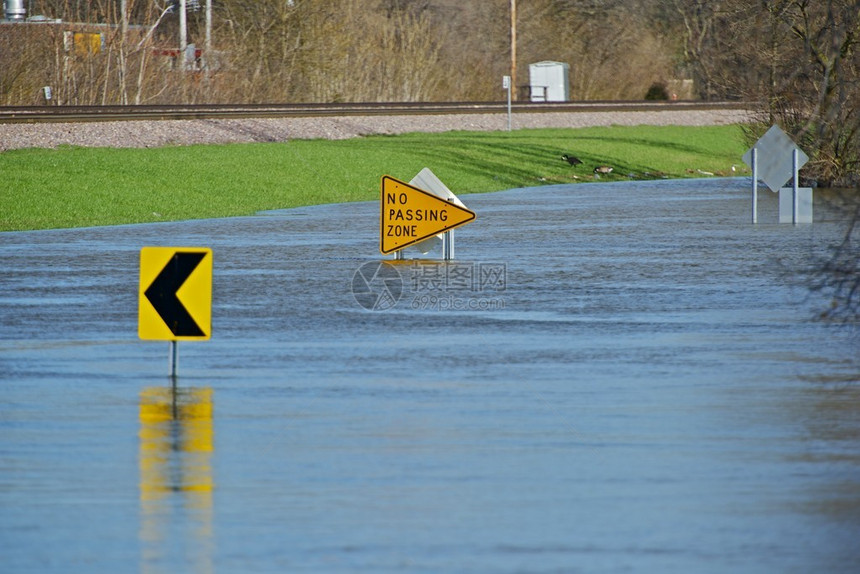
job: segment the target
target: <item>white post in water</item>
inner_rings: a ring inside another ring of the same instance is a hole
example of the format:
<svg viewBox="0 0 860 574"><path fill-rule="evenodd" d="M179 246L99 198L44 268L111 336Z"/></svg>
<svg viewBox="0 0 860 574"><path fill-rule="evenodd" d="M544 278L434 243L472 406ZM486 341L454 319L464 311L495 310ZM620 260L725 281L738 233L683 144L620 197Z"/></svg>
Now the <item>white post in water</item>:
<svg viewBox="0 0 860 574"><path fill-rule="evenodd" d="M454 259L454 229L448 231L443 234L443 259L447 261Z"/></svg>
<svg viewBox="0 0 860 574"><path fill-rule="evenodd" d="M792 158L793 180L792 188L793 192L793 200L792 223L797 225L799 216L799 192L798 188L799 166L798 149L794 148L792 152Z"/></svg>
<svg viewBox="0 0 860 574"><path fill-rule="evenodd" d="M757 149L755 146L752 150L752 204L751 211L753 224L757 224L757 182L758 178Z"/></svg>

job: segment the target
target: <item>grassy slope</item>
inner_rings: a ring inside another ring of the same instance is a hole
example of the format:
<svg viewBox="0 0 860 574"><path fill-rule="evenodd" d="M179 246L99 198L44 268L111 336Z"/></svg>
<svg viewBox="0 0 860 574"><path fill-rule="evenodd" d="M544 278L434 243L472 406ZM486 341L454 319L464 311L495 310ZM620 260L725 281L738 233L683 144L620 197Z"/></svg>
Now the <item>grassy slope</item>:
<svg viewBox="0 0 860 574"><path fill-rule="evenodd" d="M638 127L520 130L512 132L456 132L370 137L340 141L300 140L279 144L242 144L141 149L76 148L15 150L0 154L0 231L174 220L250 214L260 210L313 204L377 199L382 174L408 180L424 167L429 167L457 194L557 183L593 180L590 169L599 164L613 165L615 172L601 181L627 179L627 173L662 172L671 177L694 177L687 170L726 172L738 161L745 148L739 126L695 127ZM573 169L559 158L565 152L577 155L585 164Z"/></svg>

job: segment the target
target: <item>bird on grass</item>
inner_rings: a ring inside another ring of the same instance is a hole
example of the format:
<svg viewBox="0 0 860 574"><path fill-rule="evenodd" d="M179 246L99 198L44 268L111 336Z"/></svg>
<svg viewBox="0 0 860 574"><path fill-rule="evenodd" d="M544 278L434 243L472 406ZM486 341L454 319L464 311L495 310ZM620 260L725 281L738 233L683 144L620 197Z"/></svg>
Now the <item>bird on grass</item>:
<svg viewBox="0 0 860 574"><path fill-rule="evenodd" d="M561 155L561 159L565 161L571 165L571 166L575 166L583 163L579 158L566 154Z"/></svg>
<svg viewBox="0 0 860 574"><path fill-rule="evenodd" d="M610 166L605 165L601 165L594 168L593 173L596 174L608 174L612 172L613 168Z"/></svg>

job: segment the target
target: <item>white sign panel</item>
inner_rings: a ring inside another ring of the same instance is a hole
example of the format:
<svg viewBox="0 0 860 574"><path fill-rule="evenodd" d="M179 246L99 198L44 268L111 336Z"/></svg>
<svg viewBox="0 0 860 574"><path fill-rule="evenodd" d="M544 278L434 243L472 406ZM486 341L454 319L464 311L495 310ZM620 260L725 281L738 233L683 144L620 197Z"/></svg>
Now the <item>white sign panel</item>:
<svg viewBox="0 0 860 574"><path fill-rule="evenodd" d="M758 178L766 184L773 192L777 192L787 181L793 177L793 164L792 153L796 148L798 152L798 169L804 165L810 158L801 150L794 143L778 126L774 125L744 155L742 159L746 165L752 168L752 149L757 148L757 168Z"/></svg>
<svg viewBox="0 0 860 574"><path fill-rule="evenodd" d="M460 199L429 169L425 167L408 183L413 186L418 187L438 197L465 209L467 209ZM412 246L423 254L426 254L443 245L443 237L441 233L437 235Z"/></svg>
<svg viewBox="0 0 860 574"><path fill-rule="evenodd" d="M779 191L779 223L813 223L813 192L812 188L797 188L798 195L797 218L794 222L794 192L793 188L781 188Z"/></svg>

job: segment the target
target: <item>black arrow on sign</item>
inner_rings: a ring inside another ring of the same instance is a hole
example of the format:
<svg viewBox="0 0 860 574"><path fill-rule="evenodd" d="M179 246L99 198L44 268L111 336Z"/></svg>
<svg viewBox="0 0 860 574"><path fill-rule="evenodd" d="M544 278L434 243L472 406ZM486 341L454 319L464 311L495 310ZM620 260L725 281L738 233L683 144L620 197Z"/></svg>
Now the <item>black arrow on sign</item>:
<svg viewBox="0 0 860 574"><path fill-rule="evenodd" d="M144 293L146 297L171 331L176 336L206 336L176 295L178 291L206 254L202 252L176 252Z"/></svg>

